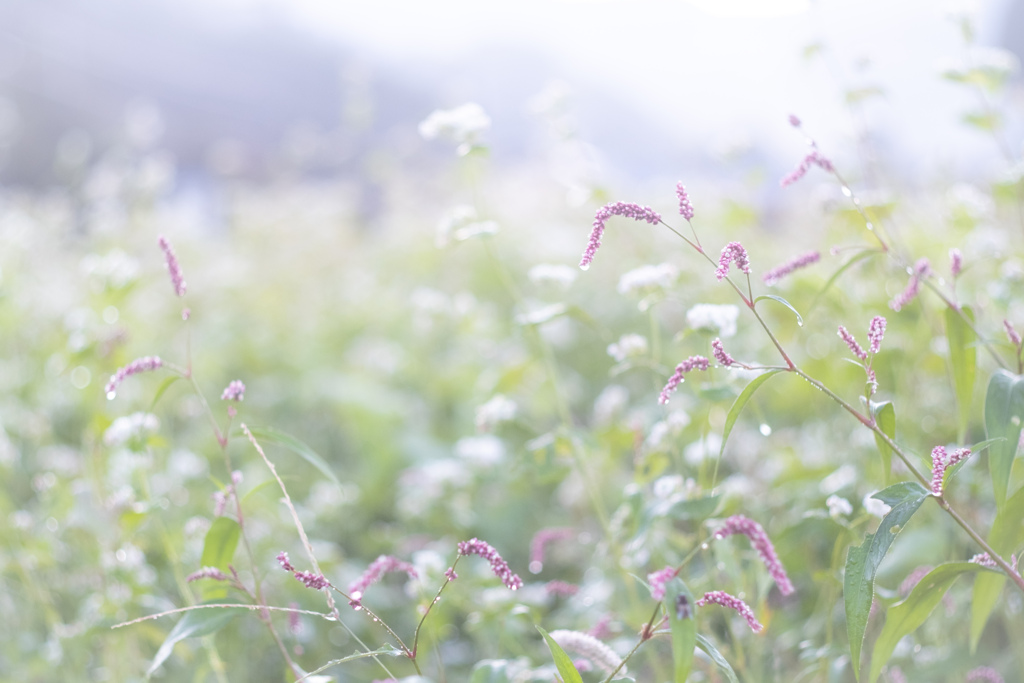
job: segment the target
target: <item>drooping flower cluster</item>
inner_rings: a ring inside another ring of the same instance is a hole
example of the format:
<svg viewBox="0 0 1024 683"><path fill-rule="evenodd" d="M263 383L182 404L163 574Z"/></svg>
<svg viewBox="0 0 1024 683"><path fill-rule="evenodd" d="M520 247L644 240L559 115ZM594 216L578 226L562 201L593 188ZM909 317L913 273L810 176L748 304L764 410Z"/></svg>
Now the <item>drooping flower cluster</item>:
<svg viewBox="0 0 1024 683"><path fill-rule="evenodd" d="M280 552L276 558L283 569L293 573L293 576L307 587L316 590L321 590L331 584L323 575L316 574L306 571L300 572L292 565L286 552Z"/></svg>
<svg viewBox="0 0 1024 683"><path fill-rule="evenodd" d="M523 583L519 576L512 572L507 563L491 545L476 538L467 541L459 542L457 547L459 555L478 555L489 561L493 572L510 590L516 590L522 587Z"/></svg>
<svg viewBox="0 0 1024 683"><path fill-rule="evenodd" d="M875 316L872 320L869 326L869 349L872 354L878 353L880 349L880 345L884 336L887 322L885 318L881 316Z"/></svg>
<svg viewBox="0 0 1024 683"><path fill-rule="evenodd" d="M729 243L723 248L719 262L719 266L715 272L716 278L720 281L729 274L730 264L734 261L738 270L746 274L751 273L749 259L745 248L738 242L734 241Z"/></svg>
<svg viewBox="0 0 1024 683"><path fill-rule="evenodd" d="M853 354L854 355L862 360L866 360L868 355L844 326L839 326L838 333Z"/></svg>
<svg viewBox="0 0 1024 683"><path fill-rule="evenodd" d="M550 637L564 649L586 658L599 667L608 675L617 670L621 673L625 673L627 667L622 667L622 659L610 648L589 634L582 632L566 630L556 630L549 633Z"/></svg>
<svg viewBox="0 0 1024 683"><path fill-rule="evenodd" d="M965 679L967 683L972 683L982 681L989 683L1004 683L1004 679L999 672L992 668L987 666L980 666L968 672Z"/></svg>
<svg viewBox="0 0 1024 683"><path fill-rule="evenodd" d="M923 258L918 260L911 274L909 282L904 290L890 301L889 305L891 309L898 312L915 298L919 292L920 286L920 280L934 273L927 258Z"/></svg>
<svg viewBox="0 0 1024 683"><path fill-rule="evenodd" d="M219 581L225 581L229 579L220 569L213 567L204 567L199 570L187 576L185 581L190 583L194 581L206 578L213 579Z"/></svg>
<svg viewBox="0 0 1024 683"><path fill-rule="evenodd" d="M931 487L932 493L936 496L942 496L943 479L947 469L964 460L971 455L971 450L967 448L958 449L953 454L947 454L945 447L940 445L934 448L932 452L932 478Z"/></svg>
<svg viewBox="0 0 1024 683"><path fill-rule="evenodd" d="M713 352L715 357L719 364L725 367L731 367L735 362L733 357L725 351L723 344L719 338L716 338L712 343Z"/></svg>
<svg viewBox="0 0 1024 683"><path fill-rule="evenodd" d="M694 215L694 211L687 192L681 181L677 183L676 191L679 201L679 213L683 216L685 220L690 221Z"/></svg>
<svg viewBox="0 0 1024 683"><path fill-rule="evenodd" d="M868 361L864 365L868 380L871 384L871 394L875 393L876 377L873 367L873 355L878 353L886 330L886 319L881 316L876 316L870 321L868 334L869 350L865 351L859 344L850 332L843 326L839 326L838 333L850 350L853 355L863 361ZM870 354L872 358L868 359Z"/></svg>
<svg viewBox="0 0 1024 683"><path fill-rule="evenodd" d="M797 167L780 181L780 186L785 187L797 181L803 177L812 165L816 165L828 172L833 172L834 168L832 164L827 158L820 154L816 148L809 152Z"/></svg>
<svg viewBox="0 0 1024 683"><path fill-rule="evenodd" d="M742 515L735 515L726 519L722 527L716 531L715 538L721 539L734 534L742 534L749 539L753 547L757 550L769 573L775 581L783 595L791 595L795 590L783 567L767 534L759 523Z"/></svg>
<svg viewBox="0 0 1024 683"><path fill-rule="evenodd" d="M1004 328L1007 334L1009 341L1016 347L1019 353L1022 343L1021 337L1009 320L1004 319Z"/></svg>
<svg viewBox="0 0 1024 683"><path fill-rule="evenodd" d="M710 334L716 334L723 338L729 338L736 335L739 310L737 306L729 304L709 304L701 303L693 306L686 312L686 320L688 325L695 330L704 331Z"/></svg>
<svg viewBox="0 0 1024 683"><path fill-rule="evenodd" d="M158 239L158 244L165 254L166 263L175 292L177 296L182 297L186 294L187 287L175 253L169 242L162 234Z"/></svg>
<svg viewBox="0 0 1024 683"><path fill-rule="evenodd" d="M400 572L406 572L410 578L414 579L418 577L416 570L411 564L401 561L394 557L386 555L381 555L374 561L358 579L350 584L347 591L350 597L350 605L355 608L361 605L361 599L367 588L378 581L385 573Z"/></svg>
<svg viewBox="0 0 1024 683"><path fill-rule="evenodd" d="M536 574L542 571L545 554L545 548L549 543L572 538L575 533L573 529L565 527L557 527L555 528L547 528L539 530L532 538L530 546L530 557L529 568L532 573Z"/></svg>
<svg viewBox="0 0 1024 683"><path fill-rule="evenodd" d="M661 601L664 597L666 592L666 584L678 574L677 570L671 566L668 566L656 572L651 573L647 577L653 599Z"/></svg>
<svg viewBox="0 0 1024 683"><path fill-rule="evenodd" d="M747 622L750 627L755 633L760 632L763 628L762 624L758 621L750 607L740 599L722 591L714 591L705 593L703 597L697 601L697 605L702 607L709 603L716 604L736 610Z"/></svg>
<svg viewBox="0 0 1024 683"><path fill-rule="evenodd" d="M784 277L796 270L810 265L820 260L820 252L816 251L810 251L795 257L782 265L775 267L763 275L763 281L768 286L772 286Z"/></svg>
<svg viewBox="0 0 1024 683"><path fill-rule="evenodd" d="M564 596L568 597L576 594L579 590L579 586L562 581L555 580L547 582L544 587L546 593L554 595Z"/></svg>
<svg viewBox="0 0 1024 683"><path fill-rule="evenodd" d="M709 366L709 362L707 358L700 356L692 356L676 366L674 374L669 379L659 396L658 402L663 405L667 404L672 394L683 381L685 373L695 369L700 370L707 370Z"/></svg>
<svg viewBox="0 0 1024 683"><path fill-rule="evenodd" d="M105 387L105 392L109 400L113 399L116 393L117 387L128 377L143 372L152 371L162 367L163 361L157 356L145 356L137 359L125 366L117 370L111 377Z"/></svg>
<svg viewBox="0 0 1024 683"><path fill-rule="evenodd" d="M221 400L225 400L240 401L244 400L244 393L246 388L244 384L241 380L232 380L222 393Z"/></svg>
<svg viewBox="0 0 1024 683"><path fill-rule="evenodd" d="M638 220L644 220L653 225L661 221L660 215L651 208L632 203L617 202L605 206L597 211L593 222L593 226L588 245L579 264L581 269L587 270L601 244L601 238L605 229L605 223L611 216L621 216Z"/></svg>

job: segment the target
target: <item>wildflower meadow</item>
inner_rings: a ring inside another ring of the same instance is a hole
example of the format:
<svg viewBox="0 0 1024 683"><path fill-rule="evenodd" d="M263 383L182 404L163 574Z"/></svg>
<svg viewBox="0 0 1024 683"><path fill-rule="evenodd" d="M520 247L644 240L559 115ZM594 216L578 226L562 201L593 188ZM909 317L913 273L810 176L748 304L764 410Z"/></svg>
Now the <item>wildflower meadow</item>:
<svg viewBox="0 0 1024 683"><path fill-rule="evenodd" d="M1018 457L1024 413L1024 170L1019 135L998 116L1013 65L974 62L944 77L978 94L983 110L965 123L991 155L985 176L918 183L886 182L854 149L823 144L799 113L770 123L792 134L791 173L727 187L685 176L624 190L585 178L579 202L534 169L503 165L487 146L494 125L478 104L423 113L417 158L379 155L385 209L371 222L352 210L356 184L333 179L232 183L220 232L197 231L161 201L162 187L140 181L150 150L122 150L100 193L0 192L0 510L1 514L0 679L15 681L391 681L433 683L1024 681L1024 459ZM584 144L563 132L547 142L556 151Z"/></svg>

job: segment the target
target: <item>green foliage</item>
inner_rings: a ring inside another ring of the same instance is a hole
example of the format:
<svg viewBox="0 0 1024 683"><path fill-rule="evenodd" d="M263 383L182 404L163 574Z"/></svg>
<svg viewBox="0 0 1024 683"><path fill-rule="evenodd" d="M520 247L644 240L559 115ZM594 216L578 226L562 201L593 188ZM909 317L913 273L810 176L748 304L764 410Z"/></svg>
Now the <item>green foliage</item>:
<svg viewBox="0 0 1024 683"><path fill-rule="evenodd" d="M1024 416L1024 376L1015 375L1000 368L991 376L987 390L984 410L986 431L989 439L1003 439L991 447L989 453L989 466L995 499L998 507L1002 508L1006 500L1011 471L1020 438Z"/></svg>

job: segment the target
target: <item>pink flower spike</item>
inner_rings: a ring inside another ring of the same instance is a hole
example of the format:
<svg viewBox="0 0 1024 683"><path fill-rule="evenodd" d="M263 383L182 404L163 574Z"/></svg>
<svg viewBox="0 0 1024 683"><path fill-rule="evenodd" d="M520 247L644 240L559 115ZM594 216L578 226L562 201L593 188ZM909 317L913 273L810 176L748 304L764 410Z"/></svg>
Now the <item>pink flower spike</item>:
<svg viewBox="0 0 1024 683"><path fill-rule="evenodd" d="M367 588L381 579L384 574L395 572L405 572L412 580L419 576L411 564L401 561L394 557L386 555L381 555L372 563L358 579L350 584L347 591L351 599L350 604L355 607L361 604L361 599Z"/></svg>
<svg viewBox="0 0 1024 683"><path fill-rule="evenodd" d="M635 220L644 220L652 224L660 222L661 216L651 208L629 203L617 202L603 207L596 212L589 241L579 265L582 270L588 269L601 243L601 238L605 229L605 223L611 216L621 216L631 218Z"/></svg>
<svg viewBox="0 0 1024 683"><path fill-rule="evenodd" d="M176 295L180 297L184 296L186 292L186 285L176 256L171 245L165 237L161 235L158 239L158 243L165 255L166 263Z"/></svg>
<svg viewBox="0 0 1024 683"><path fill-rule="evenodd" d="M562 581L554 580L545 584L545 592L549 594L567 597L575 595L579 590L579 586Z"/></svg>
<svg viewBox="0 0 1024 683"><path fill-rule="evenodd" d="M766 285L772 286L784 277L796 270L810 265L820 260L820 253L817 251L811 251L800 255L773 269L763 275L763 280Z"/></svg>
<svg viewBox="0 0 1024 683"><path fill-rule="evenodd" d="M444 575L448 581L454 581L459 577L452 567L449 567L444 573Z"/></svg>
<svg viewBox="0 0 1024 683"><path fill-rule="evenodd" d="M962 255L959 249L955 248L949 249L950 265L950 269L952 277L955 278L959 275L962 269Z"/></svg>
<svg viewBox="0 0 1024 683"><path fill-rule="evenodd" d="M719 338L716 338L712 343L714 355L719 364L725 367L729 367L735 363L733 357L724 350L723 344Z"/></svg>
<svg viewBox="0 0 1024 683"><path fill-rule="evenodd" d="M278 554L276 558L279 563L283 569L290 572L294 572L295 570L294 566L290 563L288 553L283 551Z"/></svg>
<svg viewBox="0 0 1024 683"><path fill-rule="evenodd" d="M1019 334L1009 320L1004 319L1004 327L1011 343L1019 349L1021 348L1022 340Z"/></svg>
<svg viewBox="0 0 1024 683"><path fill-rule="evenodd" d="M851 353L862 360L866 359L868 354L860 346L853 336L847 330L844 326L839 326L838 330L838 334L850 349Z"/></svg>
<svg viewBox="0 0 1024 683"><path fill-rule="evenodd" d="M683 381L685 373L695 369L702 370L707 370L709 366L709 360L701 356L691 356L677 366L674 373L669 379L659 396L658 402L663 405L667 404L672 394Z"/></svg>
<svg viewBox="0 0 1024 683"><path fill-rule="evenodd" d="M468 541L459 542L457 547L459 555L478 555L489 561L492 570L510 590L516 590L522 587L523 583L521 579L511 571L507 563L493 547L481 540L474 538Z"/></svg>
<svg viewBox="0 0 1024 683"><path fill-rule="evenodd" d="M814 149L802 160L798 167L780 181L780 186L785 187L797 181L803 177L812 165L816 165L828 172L833 172L834 168L832 164L829 160Z"/></svg>
<svg viewBox="0 0 1024 683"><path fill-rule="evenodd" d="M670 566L666 567L656 572L651 573L647 577L651 592L652 597L656 600L660 601L665 597L666 589L666 584L678 574L677 570Z"/></svg>
<svg viewBox="0 0 1024 683"><path fill-rule="evenodd" d="M919 291L919 278L915 275L911 277L906 289L890 301L889 305L892 310L898 312L915 298Z"/></svg>
<svg viewBox="0 0 1024 683"><path fill-rule="evenodd" d="M716 531L715 538L721 539L734 534L742 534L750 540L752 546L757 550L769 573L775 581L783 595L791 595L795 590L783 567L771 542L763 528L759 523L742 515L735 515L726 519L724 525Z"/></svg>
<svg viewBox="0 0 1024 683"><path fill-rule="evenodd" d="M987 552L974 555L968 562L994 569L999 567Z"/></svg>
<svg viewBox="0 0 1024 683"><path fill-rule="evenodd" d="M790 114L788 120L791 126L798 129L801 125L801 121L796 115Z"/></svg>
<svg viewBox="0 0 1024 683"><path fill-rule="evenodd" d="M968 672L965 679L967 683L973 683L981 681L988 683L1004 683L1004 679L999 672L992 668L987 666L980 666Z"/></svg>
<svg viewBox="0 0 1024 683"><path fill-rule="evenodd" d="M923 278L934 274L934 271L931 269L929 259L922 257L915 263L914 272L917 276Z"/></svg>
<svg viewBox="0 0 1024 683"><path fill-rule="evenodd" d="M705 593L703 597L697 601L697 605L702 607L708 603L716 604L736 610L745 619L752 630L756 633L761 631L763 627L758 621L749 606L741 600L729 594L722 591L714 591Z"/></svg>
<svg viewBox="0 0 1024 683"><path fill-rule="evenodd" d="M885 333L887 320L881 316L875 316L870 323L868 336L869 338L869 349L870 353L875 354L879 352L881 343Z"/></svg>
<svg viewBox="0 0 1024 683"><path fill-rule="evenodd" d="M116 395L116 388L128 377L143 372L152 371L162 367L163 362L158 356L145 356L137 359L125 366L117 370L111 377L105 387L105 391L107 398L112 400Z"/></svg>
<svg viewBox="0 0 1024 683"><path fill-rule="evenodd" d="M225 581L229 579L222 571L214 567L203 567L203 568L191 574L186 577L186 582L190 583L197 580L207 578L219 581Z"/></svg>
<svg viewBox="0 0 1024 683"><path fill-rule="evenodd" d="M719 266L715 272L717 279L720 281L728 275L729 271L730 263L735 262L736 268L746 274L750 274L750 265L747 253L743 246L738 242L729 242L723 250L720 257Z"/></svg>
<svg viewBox="0 0 1024 683"><path fill-rule="evenodd" d="M307 571L305 572L294 572L294 577L308 588L316 590L321 590L330 585L327 579L322 575L315 574Z"/></svg>
<svg viewBox="0 0 1024 683"><path fill-rule="evenodd" d="M685 220L690 221L694 215L694 211L686 190L681 181L677 183L676 193L679 200L679 213L683 216Z"/></svg>
<svg viewBox="0 0 1024 683"><path fill-rule="evenodd" d="M944 475L949 467L951 467L964 460L971 455L970 449L965 448L959 449L952 454L947 454L946 449L941 445L934 448L932 452L932 471L933 475L932 480L931 487L933 495L938 496L942 496Z"/></svg>
<svg viewBox="0 0 1024 683"><path fill-rule="evenodd" d="M244 393L246 388L244 384L241 380L232 380L222 393L221 400L225 400L240 401L244 400Z"/></svg>
<svg viewBox="0 0 1024 683"><path fill-rule="evenodd" d="M575 533L572 528L561 527L557 528L547 528L539 530L534 536L531 541L530 548L530 559L529 568L530 572L536 574L542 572L546 546L550 543L571 538Z"/></svg>

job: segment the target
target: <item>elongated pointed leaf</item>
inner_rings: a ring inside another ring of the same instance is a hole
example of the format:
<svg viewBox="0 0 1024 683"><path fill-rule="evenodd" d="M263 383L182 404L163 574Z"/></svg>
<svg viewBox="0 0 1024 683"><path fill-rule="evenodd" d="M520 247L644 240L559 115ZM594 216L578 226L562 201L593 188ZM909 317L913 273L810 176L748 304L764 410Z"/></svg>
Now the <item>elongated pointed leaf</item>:
<svg viewBox="0 0 1024 683"><path fill-rule="evenodd" d="M891 506L891 510L882 520L874 534L868 534L861 546L851 547L847 557L844 580L844 600L847 619L847 627L854 671L859 681L861 650L874 593L874 582L878 567L896 536L930 494L926 489L914 482L902 482L889 487L871 496Z"/></svg>
<svg viewBox="0 0 1024 683"><path fill-rule="evenodd" d="M749 383L735 400L728 413L723 431L722 442L719 455L720 458L723 453L730 434L739 416L742 412L745 406L760 386L773 376L783 371L781 370L770 370L755 378Z"/></svg>
<svg viewBox="0 0 1024 683"><path fill-rule="evenodd" d="M250 427L250 431L258 440L275 443L288 449L297 454L316 468L336 485L341 486L339 481L324 459L311 448L296 437L271 427Z"/></svg>
<svg viewBox="0 0 1024 683"><path fill-rule="evenodd" d="M987 540L994 551L1004 558L1024 541L1024 488L1009 499L1003 508L997 513ZM972 653L976 648L991 613L998 601L1007 577L1000 572L979 574L975 580L971 605L970 644Z"/></svg>
<svg viewBox="0 0 1024 683"><path fill-rule="evenodd" d="M730 683L739 683L739 679L731 666L715 645L702 635L696 634L696 645L709 656L719 669L726 677Z"/></svg>
<svg viewBox="0 0 1024 683"><path fill-rule="evenodd" d="M861 261L883 252L876 249L867 249L856 254L850 258L834 272L816 296L814 300L808 308L808 312L816 308L821 299L834 284L843 273Z"/></svg>
<svg viewBox="0 0 1024 683"><path fill-rule="evenodd" d="M895 441L896 433L896 418L895 409L891 401L877 403L871 402L871 411L877 425L891 440ZM891 466L892 450L882 437L875 433L875 441L881 457L886 485L888 484L891 474Z"/></svg>
<svg viewBox="0 0 1024 683"><path fill-rule="evenodd" d="M175 375L163 380L155 393L150 405L149 411L152 412L163 395L173 384L182 378L181 376Z"/></svg>
<svg viewBox="0 0 1024 683"><path fill-rule="evenodd" d="M240 525L233 519L222 516L216 518L208 531L204 540L204 546L200 562L201 567L214 567L229 575L229 565L233 557L239 541L241 530ZM200 590L201 600L205 602L218 601L227 596L229 589L227 582L207 578L197 580Z"/></svg>
<svg viewBox="0 0 1024 683"><path fill-rule="evenodd" d="M685 683L691 671L694 657L696 637L696 612L697 608L693 594L680 577L674 577L666 586L664 605L669 617L671 633L675 683Z"/></svg>
<svg viewBox="0 0 1024 683"><path fill-rule="evenodd" d="M934 569L919 581L904 601L892 607L887 611L885 624L874 646L874 650L872 654L869 683L874 683L878 677L883 666L887 663L900 639L909 634L921 626L959 576L965 573L986 572L991 571L977 564L965 562L943 564Z"/></svg>
<svg viewBox="0 0 1024 683"><path fill-rule="evenodd" d="M973 325L975 313L968 307L962 307L962 313L948 307L945 312L946 333L949 346L952 375L959 417L958 426L958 441L963 442L971 413L976 367L977 337L972 328L964 318L968 318Z"/></svg>
<svg viewBox="0 0 1024 683"><path fill-rule="evenodd" d="M358 659L382 655L397 656L404 656L405 652L389 644L372 651L356 652L351 655L338 659L329 661L318 668L305 674L302 678L298 679L296 683L303 681L309 681L311 677L324 671L334 666ZM475 678L472 683L476 683Z"/></svg>
<svg viewBox="0 0 1024 683"><path fill-rule="evenodd" d="M187 612L171 631L159 649L146 673L147 677L151 676L156 669L163 664L171 654L175 645L186 638L197 637L214 633L222 628L245 608L235 608L225 607L221 608L200 609Z"/></svg>
<svg viewBox="0 0 1024 683"><path fill-rule="evenodd" d="M992 446L989 453L989 466L997 507L1002 508L1006 500L1008 484L1013 460L1016 453L1024 419L1024 376L1015 375L1005 370L999 369L992 375L987 389L985 405L985 422L987 435L990 439L1002 437L1006 441Z"/></svg>
<svg viewBox="0 0 1024 683"><path fill-rule="evenodd" d="M535 626L544 638L552 655L555 665L564 683L582 683L582 678L568 654L550 636L542 627Z"/></svg>
<svg viewBox="0 0 1024 683"><path fill-rule="evenodd" d="M798 326L803 326L803 318L793 305L789 303L786 299L776 295L772 295L768 294L759 296L754 299L754 304L764 299L770 299L779 302L791 310L796 315Z"/></svg>

